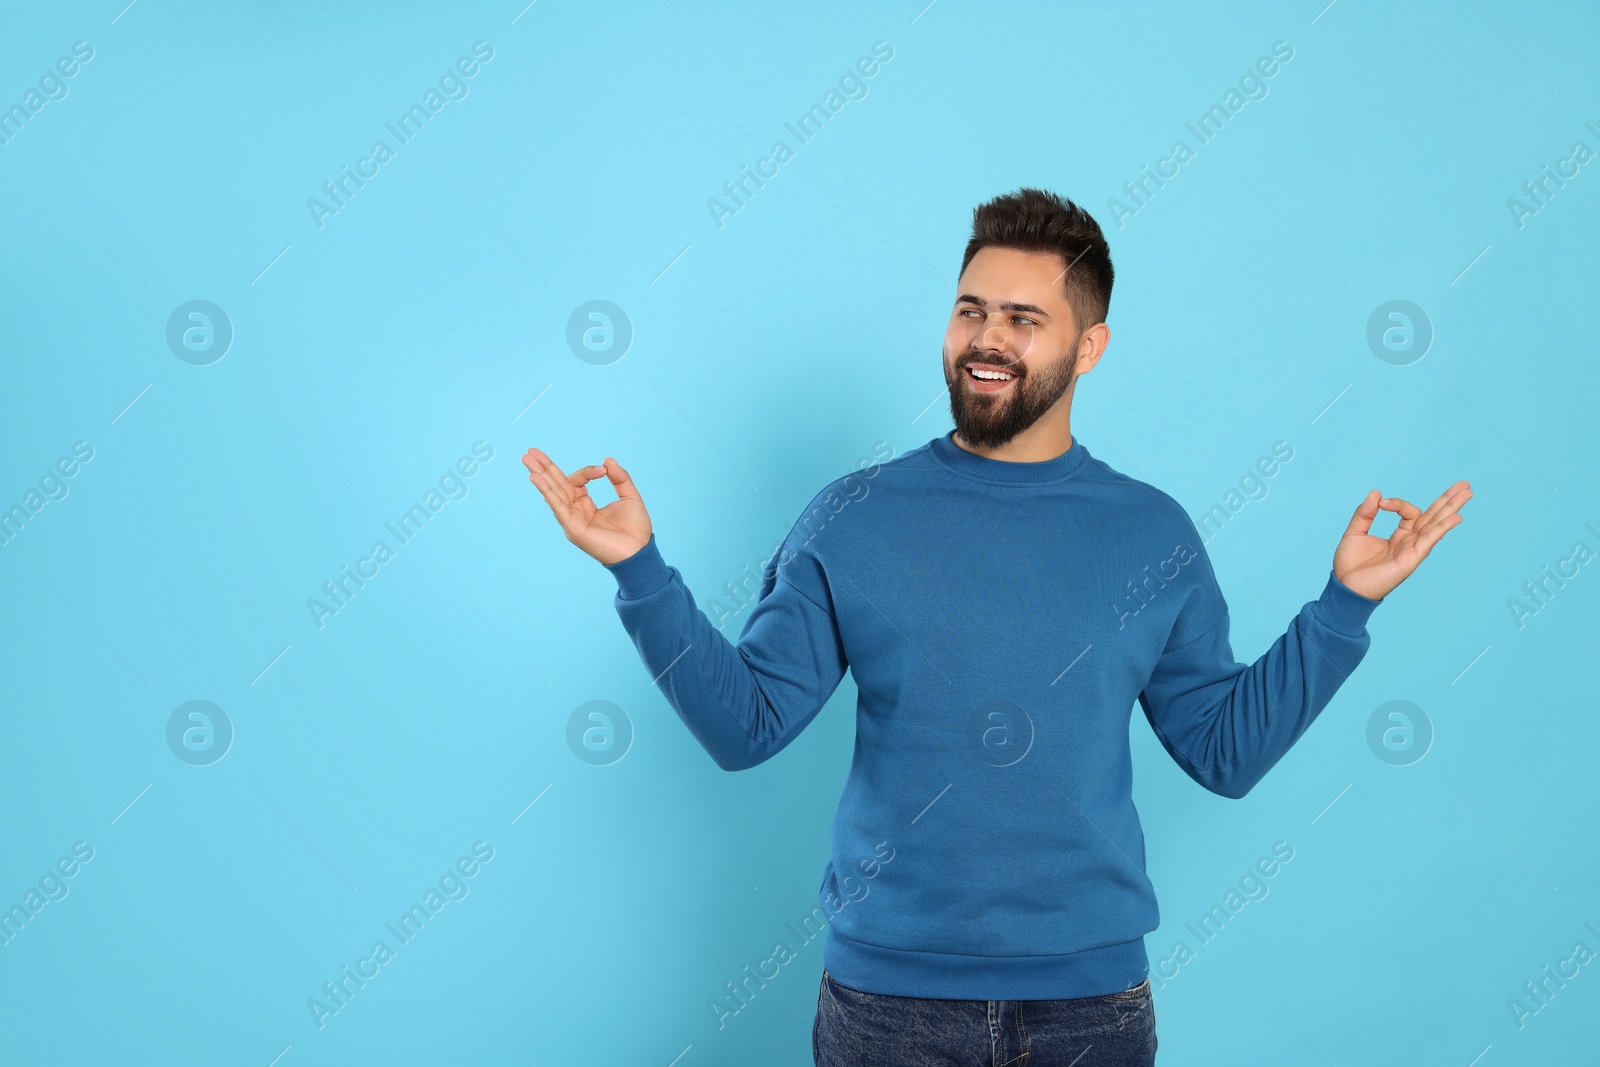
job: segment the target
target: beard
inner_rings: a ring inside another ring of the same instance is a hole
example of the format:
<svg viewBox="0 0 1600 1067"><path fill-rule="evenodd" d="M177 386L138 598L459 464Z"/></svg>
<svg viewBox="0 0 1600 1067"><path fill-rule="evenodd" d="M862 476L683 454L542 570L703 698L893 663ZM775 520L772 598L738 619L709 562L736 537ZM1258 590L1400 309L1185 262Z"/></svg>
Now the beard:
<svg viewBox="0 0 1600 1067"><path fill-rule="evenodd" d="M1037 372L1023 372L1018 364L1010 366L1016 376L1007 388L997 393L976 393L968 385L969 375L965 369L968 364L986 362L981 355L969 352L958 359L953 370L946 371L952 419L957 433L966 443L978 448L992 449L1003 446L1032 425L1069 390L1075 378L1075 357L1069 356Z"/></svg>

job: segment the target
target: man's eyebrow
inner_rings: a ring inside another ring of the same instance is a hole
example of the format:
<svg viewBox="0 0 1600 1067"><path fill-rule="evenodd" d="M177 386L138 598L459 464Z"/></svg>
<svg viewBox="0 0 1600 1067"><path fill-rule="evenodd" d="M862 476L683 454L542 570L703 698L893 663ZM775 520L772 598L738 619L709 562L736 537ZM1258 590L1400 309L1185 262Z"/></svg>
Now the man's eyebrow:
<svg viewBox="0 0 1600 1067"><path fill-rule="evenodd" d="M1023 303L1003 302L999 304L1000 310L1029 312L1047 318L1051 317L1047 311L1034 305ZM976 304L980 307L987 308L987 302L978 296L971 294L963 294L957 297L957 304L965 302Z"/></svg>

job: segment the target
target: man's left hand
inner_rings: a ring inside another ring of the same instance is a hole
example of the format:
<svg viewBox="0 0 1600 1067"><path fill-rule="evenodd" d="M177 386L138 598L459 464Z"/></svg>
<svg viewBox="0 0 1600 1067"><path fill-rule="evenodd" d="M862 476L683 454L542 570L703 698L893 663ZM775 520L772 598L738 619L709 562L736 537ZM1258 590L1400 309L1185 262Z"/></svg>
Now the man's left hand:
<svg viewBox="0 0 1600 1067"><path fill-rule="evenodd" d="M1333 561L1334 576L1352 590L1370 599L1380 600L1409 576L1444 535L1463 520L1458 511L1473 495L1466 479L1450 487L1424 511L1404 499L1379 497L1377 490L1372 490L1356 510L1336 549ZM1380 509L1397 512L1400 522L1387 539L1371 536L1368 532Z"/></svg>

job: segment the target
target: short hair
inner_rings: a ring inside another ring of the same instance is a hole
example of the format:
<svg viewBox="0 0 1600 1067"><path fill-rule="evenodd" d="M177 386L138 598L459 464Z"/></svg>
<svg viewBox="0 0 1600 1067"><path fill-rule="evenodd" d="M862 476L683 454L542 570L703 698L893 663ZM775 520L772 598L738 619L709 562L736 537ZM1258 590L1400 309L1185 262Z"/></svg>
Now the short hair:
<svg viewBox="0 0 1600 1067"><path fill-rule="evenodd" d="M997 197L973 209L973 231L960 265L963 273L978 250L986 246L1005 247L1028 252L1053 252L1062 256L1067 268L1064 280L1065 292L1079 336L1091 326L1105 321L1114 278L1114 274L1107 241L1095 219L1071 201L1049 191L1027 187Z"/></svg>

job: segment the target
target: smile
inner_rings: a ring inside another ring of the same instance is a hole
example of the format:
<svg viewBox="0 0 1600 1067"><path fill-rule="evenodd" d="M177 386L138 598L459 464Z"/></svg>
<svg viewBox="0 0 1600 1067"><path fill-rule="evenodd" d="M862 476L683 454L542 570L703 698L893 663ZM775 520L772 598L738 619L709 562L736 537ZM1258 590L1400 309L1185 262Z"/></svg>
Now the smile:
<svg viewBox="0 0 1600 1067"><path fill-rule="evenodd" d="M1004 389L1017 377L1013 373L982 365L970 365L965 369L966 375L973 384L973 388L978 392L997 392Z"/></svg>

